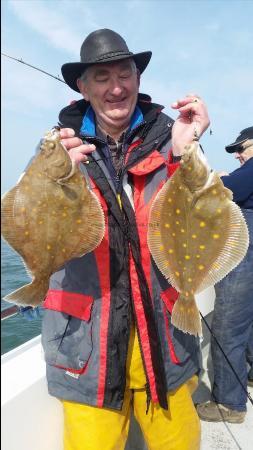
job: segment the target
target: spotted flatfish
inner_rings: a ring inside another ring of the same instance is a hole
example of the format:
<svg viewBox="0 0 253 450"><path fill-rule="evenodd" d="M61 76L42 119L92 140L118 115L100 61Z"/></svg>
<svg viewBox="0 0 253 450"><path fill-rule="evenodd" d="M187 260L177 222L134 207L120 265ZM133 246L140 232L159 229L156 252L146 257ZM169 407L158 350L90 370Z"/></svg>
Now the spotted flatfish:
<svg viewBox="0 0 253 450"><path fill-rule="evenodd" d="M237 266L246 254L249 242L247 226L240 208L232 200L232 192L224 186L218 174L210 169L198 144L194 142L186 147L178 168L173 175L165 184L154 200L150 212L148 234L148 243L150 251L159 269L175 289L179 292L179 296L174 306L171 319L174 326L185 332L195 335L201 335L202 331L199 312L195 300L195 294L216 283Z"/></svg>
<svg viewBox="0 0 253 450"><path fill-rule="evenodd" d="M104 215L98 199L89 189L85 178L78 166L71 160L67 151L60 141L60 135L57 130L53 130L45 135L38 152L27 169L14 188L4 195L1 202L2 216L2 236L13 249L22 257L27 270L32 278L32 282L7 295L4 299L11 302L34 306L42 302L48 289L50 275L71 259L82 256L96 248L100 243L104 235Z"/></svg>

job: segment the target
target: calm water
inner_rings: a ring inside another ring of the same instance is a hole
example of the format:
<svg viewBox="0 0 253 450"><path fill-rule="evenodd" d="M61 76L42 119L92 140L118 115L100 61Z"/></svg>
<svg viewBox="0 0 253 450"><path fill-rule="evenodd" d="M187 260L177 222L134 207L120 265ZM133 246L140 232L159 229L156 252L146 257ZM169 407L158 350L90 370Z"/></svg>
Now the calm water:
<svg viewBox="0 0 253 450"><path fill-rule="evenodd" d="M21 259L5 242L1 240L1 310L11 306L11 304L4 301L2 299L5 295L20 287L30 281L30 278L27 274ZM5 353L10 350L22 344L32 338L40 334L41 330L41 320L37 319L30 321L26 320L19 314L6 319L1 322L1 354Z"/></svg>

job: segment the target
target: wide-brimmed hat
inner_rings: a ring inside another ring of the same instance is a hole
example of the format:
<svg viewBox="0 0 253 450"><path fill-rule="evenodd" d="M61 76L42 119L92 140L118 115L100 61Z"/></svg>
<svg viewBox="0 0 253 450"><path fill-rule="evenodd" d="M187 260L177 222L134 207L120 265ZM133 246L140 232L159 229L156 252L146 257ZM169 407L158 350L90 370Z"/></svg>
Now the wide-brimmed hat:
<svg viewBox="0 0 253 450"><path fill-rule="evenodd" d="M148 64L152 55L152 51L148 51L134 54L135 53L130 52L124 39L117 33L109 29L101 29L90 33L84 41L80 50L80 62L68 63L64 64L61 69L64 80L71 88L77 92L79 92L79 90L76 83L85 69L91 65L116 61L126 59L132 58L141 74L144 71Z"/></svg>
<svg viewBox="0 0 253 450"><path fill-rule="evenodd" d="M233 153L238 151L243 143L249 139L253 139L253 126L251 127L249 127L242 130L239 135L233 143L225 147L226 151L229 153Z"/></svg>

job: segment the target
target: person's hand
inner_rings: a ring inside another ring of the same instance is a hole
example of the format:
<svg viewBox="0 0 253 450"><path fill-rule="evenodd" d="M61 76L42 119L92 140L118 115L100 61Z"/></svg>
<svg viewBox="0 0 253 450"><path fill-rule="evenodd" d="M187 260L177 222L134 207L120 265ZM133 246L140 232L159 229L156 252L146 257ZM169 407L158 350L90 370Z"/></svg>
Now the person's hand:
<svg viewBox="0 0 253 450"><path fill-rule="evenodd" d="M33 320L40 319L43 317L43 308L40 306L34 307L34 308L30 306L24 306L18 308L19 313L24 319L29 321Z"/></svg>
<svg viewBox="0 0 253 450"><path fill-rule="evenodd" d="M61 128L60 131L61 141L68 151L71 159L77 163L83 162L87 161L87 156L85 156L95 150L95 145L91 144L83 144L82 140L76 136L74 130L70 128Z"/></svg>
<svg viewBox="0 0 253 450"><path fill-rule="evenodd" d="M229 173L224 171L220 171L219 173L218 171L218 175L221 177L224 176L228 176L229 174Z"/></svg>
<svg viewBox="0 0 253 450"><path fill-rule="evenodd" d="M194 94L187 94L184 98L179 100L175 102L171 105L172 108L178 110L179 114L178 118L176 119L172 128L172 149L174 156L180 156L184 151L185 145L190 144L196 137L199 138L209 126L210 122L206 105L204 103L200 97Z"/></svg>

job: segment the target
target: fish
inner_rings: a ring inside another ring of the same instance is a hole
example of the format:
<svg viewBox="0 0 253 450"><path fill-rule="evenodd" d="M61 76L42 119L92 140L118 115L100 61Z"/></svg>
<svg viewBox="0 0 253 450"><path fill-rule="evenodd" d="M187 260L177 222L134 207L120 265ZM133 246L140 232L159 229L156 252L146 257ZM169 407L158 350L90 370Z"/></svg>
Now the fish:
<svg viewBox="0 0 253 450"><path fill-rule="evenodd" d="M172 324L183 332L198 336L202 336L202 330L200 316L195 299L195 295L224 278L231 270L239 264L246 254L249 243L249 236L246 222L240 209L232 200L233 196L232 192L224 186L220 177L217 172L211 170L204 155L197 142L195 141L185 147L179 167L161 189L155 198L151 206L148 224L148 247L155 262L161 272L179 294L172 311L171 320Z"/></svg>
<svg viewBox="0 0 253 450"><path fill-rule="evenodd" d="M99 201L89 187L85 177L80 168L70 157L67 150L61 142L59 130L53 129L45 134L41 142L39 150L15 186L2 196L1 203L1 231L3 239L21 256L27 271L32 279L30 283L23 286L4 297L5 301L23 305L37 306L43 302L48 289L50 276L67 262L74 258L80 257L94 250L102 241L105 230L104 214Z"/></svg>

